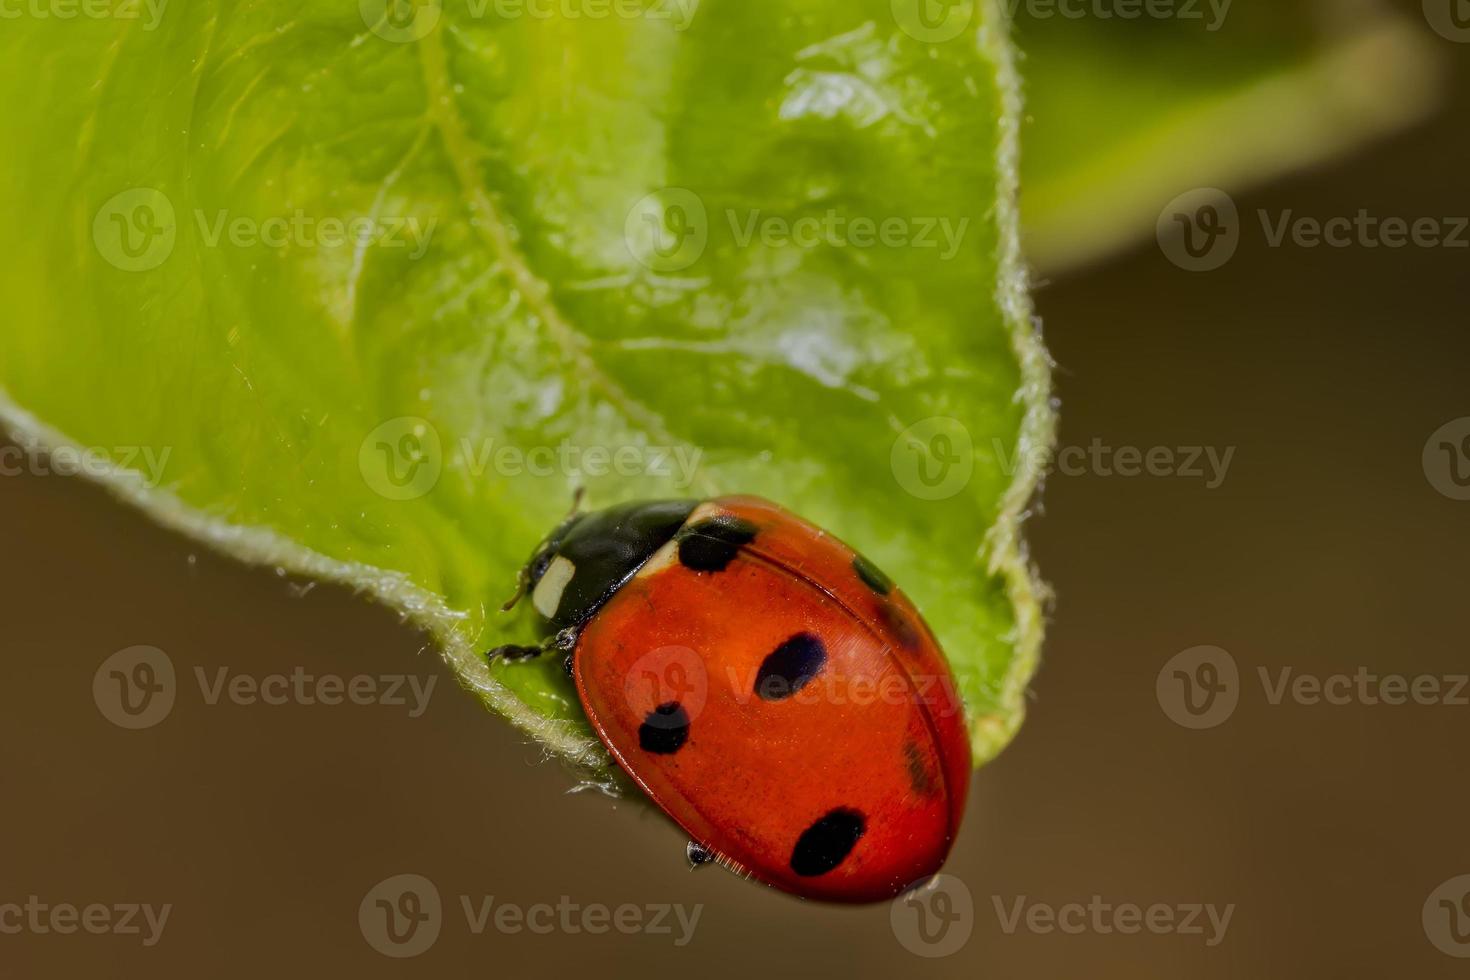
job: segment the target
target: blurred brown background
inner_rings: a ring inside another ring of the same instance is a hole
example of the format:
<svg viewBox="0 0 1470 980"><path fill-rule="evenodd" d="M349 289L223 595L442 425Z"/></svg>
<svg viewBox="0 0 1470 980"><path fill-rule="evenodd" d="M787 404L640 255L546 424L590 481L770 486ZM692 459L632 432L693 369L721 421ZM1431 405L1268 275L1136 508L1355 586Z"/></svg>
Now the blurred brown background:
<svg viewBox="0 0 1470 980"><path fill-rule="evenodd" d="M1235 198L1247 227L1237 255L1218 272L1189 274L1170 264L1154 243L1036 292L1064 403L1062 446L1235 448L1225 480L1055 474L1031 533L1035 554L1058 596L1030 719L1012 749L975 777L971 811L948 869L972 895L973 915L944 936L963 945L945 957L915 955L911 908L840 909L799 903L714 869L685 870L679 833L640 806L568 791L569 775L461 692L421 638L357 597L240 566L155 527L83 481L33 474L0 478L5 618L0 694L3 791L0 902L172 906L158 943L142 935L7 934L0 906L0 976L600 976L1305 977L1464 976L1470 964L1435 948L1421 918L1432 892L1470 869L1465 766L1470 705L1272 704L1257 669L1321 677L1359 671L1444 676L1466 673L1469 504L1436 491L1420 460L1431 432L1470 413L1470 249L1268 248L1254 212L1447 218L1470 213L1463 94L1427 124L1332 165ZM437 677L427 711L413 719L407 706L206 704L193 673L237 672ZM103 718L91 694L94 673L111 653L138 643L166 650L179 676L179 698L162 724L129 732ZM432 880L443 901L441 933L420 957L398 960L377 953L359 927L358 906L379 881L407 872ZM1224 647L1239 667L1238 707L1222 725L1194 731L1171 722L1155 693L1158 674L1176 653L1201 645ZM1095 902L1233 908L1222 937L1201 913L1202 934L1103 932L1088 916L1079 934L1008 924L1014 910ZM577 924L583 909L702 905L690 935L671 912L660 931L589 933ZM496 929L493 908L576 905L572 927ZM496 900L483 934L468 927L460 897Z"/></svg>

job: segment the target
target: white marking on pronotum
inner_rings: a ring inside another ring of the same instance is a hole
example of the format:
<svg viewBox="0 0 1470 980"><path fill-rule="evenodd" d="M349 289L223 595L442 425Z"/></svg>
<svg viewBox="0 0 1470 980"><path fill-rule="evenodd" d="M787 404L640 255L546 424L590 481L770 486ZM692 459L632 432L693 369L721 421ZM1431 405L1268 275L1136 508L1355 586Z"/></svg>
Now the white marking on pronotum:
<svg viewBox="0 0 1470 980"><path fill-rule="evenodd" d="M547 620L553 619L560 604L564 590L575 574L575 566L568 558L559 555L555 557L535 587L532 597L534 607Z"/></svg>
<svg viewBox="0 0 1470 980"><path fill-rule="evenodd" d="M662 546L640 566L636 573L636 577L641 578L651 577L664 569L676 564L679 547L679 539L677 535ZM686 519L681 531L692 526L700 521L709 519L725 513L719 506L711 502L706 502L698 505Z"/></svg>
<svg viewBox="0 0 1470 980"><path fill-rule="evenodd" d="M641 578L651 577L660 571L677 563L677 555L679 544L677 538L669 541L658 549L636 572L636 577Z"/></svg>

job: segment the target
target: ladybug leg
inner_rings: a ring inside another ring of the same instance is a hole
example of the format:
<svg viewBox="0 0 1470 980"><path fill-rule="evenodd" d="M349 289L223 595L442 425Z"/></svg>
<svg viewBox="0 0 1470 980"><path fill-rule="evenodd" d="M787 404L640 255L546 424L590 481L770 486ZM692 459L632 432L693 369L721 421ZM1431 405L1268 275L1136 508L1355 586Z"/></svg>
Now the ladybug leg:
<svg viewBox="0 0 1470 980"><path fill-rule="evenodd" d="M703 845L691 840L686 845L685 855L691 871L714 861L715 853Z"/></svg>
<svg viewBox="0 0 1470 980"><path fill-rule="evenodd" d="M544 651L541 646L504 645L490 650L485 655L486 659L492 661L499 659L511 662L515 662L533 659L540 656Z"/></svg>
<svg viewBox="0 0 1470 980"><path fill-rule="evenodd" d="M491 661L499 659L511 662L523 661L536 658L548 652L565 652L569 662L578 638L578 631L576 627L569 627L560 631L537 645L505 645L491 649L485 655L486 659Z"/></svg>

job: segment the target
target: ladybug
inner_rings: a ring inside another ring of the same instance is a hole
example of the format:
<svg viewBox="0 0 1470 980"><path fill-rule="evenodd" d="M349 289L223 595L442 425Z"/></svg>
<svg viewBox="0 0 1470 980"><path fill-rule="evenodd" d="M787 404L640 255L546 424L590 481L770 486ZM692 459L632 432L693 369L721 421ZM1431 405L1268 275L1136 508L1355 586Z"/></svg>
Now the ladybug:
<svg viewBox="0 0 1470 980"><path fill-rule="evenodd" d="M590 724L620 767L691 839L686 851L692 866L711 861L803 898L862 903L889 898L936 873L947 856L963 814L971 768L968 735L957 687L940 647L914 606L874 564L821 529L759 497L733 496L706 500L634 502L569 517L542 543L522 573L515 601L528 592L546 639L539 647L498 647L489 656L515 659L562 651Z"/></svg>

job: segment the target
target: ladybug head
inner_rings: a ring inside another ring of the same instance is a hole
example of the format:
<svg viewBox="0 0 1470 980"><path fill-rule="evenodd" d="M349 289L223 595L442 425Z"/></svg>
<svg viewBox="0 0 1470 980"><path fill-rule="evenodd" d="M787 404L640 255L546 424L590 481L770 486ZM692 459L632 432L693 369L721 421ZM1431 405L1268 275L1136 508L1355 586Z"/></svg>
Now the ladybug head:
<svg viewBox="0 0 1470 980"><path fill-rule="evenodd" d="M696 500L633 502L570 517L556 528L538 548L524 570L525 588L529 591L543 629L549 634L584 623L630 578L645 561L674 536L696 506Z"/></svg>

